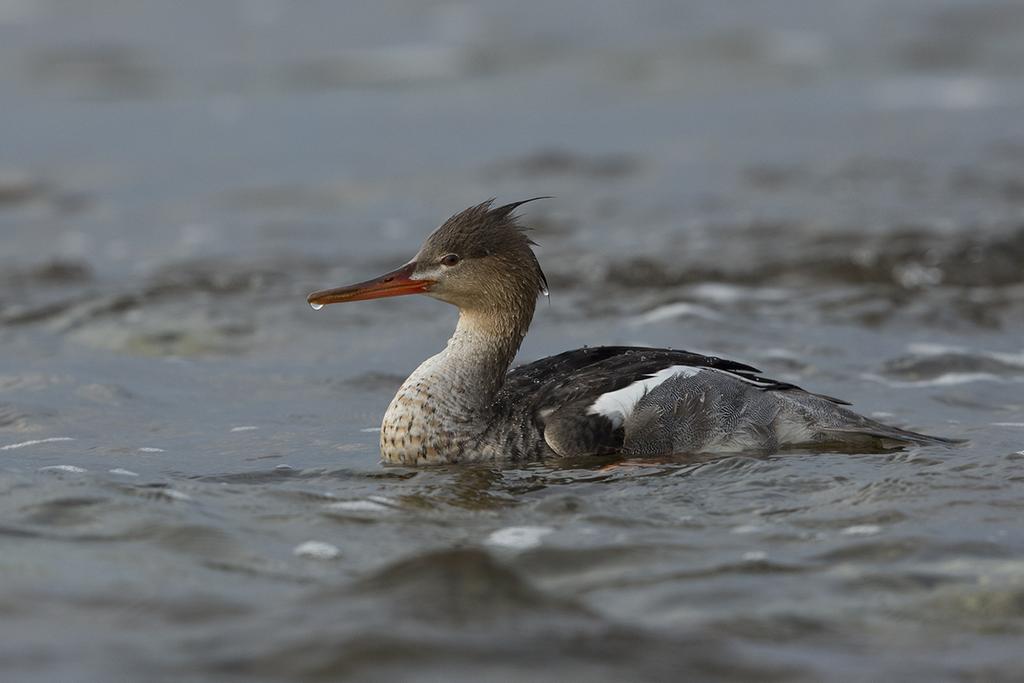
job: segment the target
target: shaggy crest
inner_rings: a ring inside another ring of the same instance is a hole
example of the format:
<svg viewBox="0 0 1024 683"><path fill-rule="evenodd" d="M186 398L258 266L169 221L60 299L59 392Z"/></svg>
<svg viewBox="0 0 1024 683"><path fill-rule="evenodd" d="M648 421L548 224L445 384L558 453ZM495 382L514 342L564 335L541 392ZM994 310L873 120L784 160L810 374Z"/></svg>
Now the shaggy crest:
<svg viewBox="0 0 1024 683"><path fill-rule="evenodd" d="M530 229L519 224L516 209L526 203L551 197L542 196L519 201L493 208L493 198L453 215L429 236L419 255L429 262L451 252L466 260L493 257L513 266L529 263L534 271L539 293L547 293L547 279L530 247L537 244L525 234Z"/></svg>

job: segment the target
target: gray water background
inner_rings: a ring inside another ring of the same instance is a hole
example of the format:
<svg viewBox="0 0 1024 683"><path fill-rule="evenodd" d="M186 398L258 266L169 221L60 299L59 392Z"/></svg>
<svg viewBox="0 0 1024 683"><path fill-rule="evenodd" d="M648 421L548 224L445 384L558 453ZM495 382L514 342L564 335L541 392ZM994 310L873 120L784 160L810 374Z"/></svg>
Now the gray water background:
<svg viewBox="0 0 1024 683"><path fill-rule="evenodd" d="M341 3L8 0L0 4L0 672L7 681L352 680L1021 680L1024 623L1024 5L1018 2L901 1ZM526 361L578 346L626 343L677 347L735 358L896 424L971 441L960 449L913 448L886 454L791 454L778 457L407 470L379 466L375 430L395 387L451 333L455 310L421 297L309 310L306 292L371 276L404 262L447 215L492 196L507 201L554 194L524 210L552 287L519 357Z"/></svg>

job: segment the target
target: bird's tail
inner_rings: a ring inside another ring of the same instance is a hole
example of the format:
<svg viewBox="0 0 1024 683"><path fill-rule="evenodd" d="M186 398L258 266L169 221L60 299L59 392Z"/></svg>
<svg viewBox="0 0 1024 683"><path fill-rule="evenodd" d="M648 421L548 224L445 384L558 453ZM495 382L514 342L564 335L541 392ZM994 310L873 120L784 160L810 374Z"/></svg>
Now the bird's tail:
<svg viewBox="0 0 1024 683"><path fill-rule="evenodd" d="M927 446L957 446L967 444L966 440L935 436L891 426L858 416L862 419L862 423L851 425L847 428L831 428L824 431L830 434L834 434L838 439L843 436L856 438L857 436L893 442L897 445L909 444Z"/></svg>
<svg viewBox="0 0 1024 683"><path fill-rule="evenodd" d="M968 443L964 440L934 436L892 426L882 423L859 414L843 406L833 404L818 396L806 393L801 393L788 396L797 413L802 414L809 424L818 431L822 440L834 440L838 442L854 443L869 441L881 441L886 448L909 444L931 446L954 446Z"/></svg>

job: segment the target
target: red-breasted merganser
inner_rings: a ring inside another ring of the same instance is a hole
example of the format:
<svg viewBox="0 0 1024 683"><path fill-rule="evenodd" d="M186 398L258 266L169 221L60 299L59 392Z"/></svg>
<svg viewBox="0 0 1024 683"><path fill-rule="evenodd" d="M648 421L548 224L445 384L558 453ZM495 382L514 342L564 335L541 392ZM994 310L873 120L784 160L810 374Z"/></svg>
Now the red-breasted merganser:
<svg viewBox="0 0 1024 683"><path fill-rule="evenodd" d="M329 304L421 293L459 307L458 324L445 349L422 363L402 385L384 415L380 436L381 455L387 464L416 465L480 461L529 461L554 456L620 455L646 457L691 453L770 452L786 447L839 445L876 448L905 444L944 444L953 442L885 425L844 408L849 403L763 377L758 370L746 364L680 350L614 346L574 349L508 371L532 320L538 296L548 293L546 279L515 212L525 201L492 208L493 199L455 214L432 233L412 260L394 271L362 283L315 292L307 300L315 310Z"/></svg>

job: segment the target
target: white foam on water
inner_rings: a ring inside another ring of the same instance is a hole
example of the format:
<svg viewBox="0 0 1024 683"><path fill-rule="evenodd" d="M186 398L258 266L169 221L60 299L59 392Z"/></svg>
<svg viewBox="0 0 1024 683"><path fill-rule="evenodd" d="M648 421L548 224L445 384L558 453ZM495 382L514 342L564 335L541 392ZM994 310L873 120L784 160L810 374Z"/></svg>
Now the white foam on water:
<svg viewBox="0 0 1024 683"><path fill-rule="evenodd" d="M341 553L339 548L329 543L317 541L307 541L296 546L293 550L293 554L297 556L323 560L329 560L339 557Z"/></svg>
<svg viewBox="0 0 1024 683"><path fill-rule="evenodd" d="M0 446L0 451L13 450L25 447L48 443L59 442L74 441L74 438L68 437L50 437L52 438L47 438L22 442L3 446Z"/></svg>
<svg viewBox="0 0 1024 683"><path fill-rule="evenodd" d="M244 426L239 426L231 428L229 432L241 432L252 431L260 428L257 426L248 425Z"/></svg>
<svg viewBox="0 0 1024 683"><path fill-rule="evenodd" d="M165 449L154 447L140 447L137 449L139 452L152 453L159 453L166 452Z"/></svg>
<svg viewBox="0 0 1024 683"><path fill-rule="evenodd" d="M137 473L126 469L120 468L109 469L109 473L117 475L133 477L137 477L140 475Z"/></svg>
<svg viewBox="0 0 1024 683"><path fill-rule="evenodd" d="M802 355L790 349L769 347L758 352L759 357L770 359L795 360L802 360Z"/></svg>
<svg viewBox="0 0 1024 683"><path fill-rule="evenodd" d="M1024 352L1015 353L973 349L961 346L940 344L928 342L915 342L907 345L907 349L911 354L926 356L932 356L948 354L968 355L985 357L1003 362L1009 365L1015 365L1024 367Z"/></svg>
<svg viewBox="0 0 1024 683"><path fill-rule="evenodd" d="M730 530L731 533L736 534L750 534L760 532L762 529L762 527L755 525L741 525L735 527Z"/></svg>
<svg viewBox="0 0 1024 683"><path fill-rule="evenodd" d="M879 108L893 110L920 110L935 109L952 111L986 109L999 104L1002 100L998 89L993 81L976 77L966 77L924 78L919 77L890 79L871 89L870 96Z"/></svg>
<svg viewBox="0 0 1024 683"><path fill-rule="evenodd" d="M56 472L79 473L87 472L86 469L78 466L70 465L55 465L51 466L47 466L39 468L38 472Z"/></svg>
<svg viewBox="0 0 1024 683"><path fill-rule="evenodd" d="M911 354L930 356L948 354L961 354L970 353L970 350L965 347L927 342L914 342L908 344L906 348Z"/></svg>
<svg viewBox="0 0 1024 683"><path fill-rule="evenodd" d="M326 508L332 510L370 512L382 512L392 510L390 506L374 500L351 500L347 501L340 501L327 504Z"/></svg>
<svg viewBox="0 0 1024 683"><path fill-rule="evenodd" d="M842 529L840 533L844 535L857 536L865 536L876 535L881 532L882 528L880 525L867 524L861 525L853 525Z"/></svg>
<svg viewBox="0 0 1024 683"><path fill-rule="evenodd" d="M716 303L733 303L739 301L750 299L749 289L735 285L723 283L709 282L696 285L691 288L691 292L699 298L712 301Z"/></svg>
<svg viewBox="0 0 1024 683"><path fill-rule="evenodd" d="M524 550L538 546L543 538L555 530L549 527L527 526L516 526L503 528L491 533L485 541L487 545L518 550Z"/></svg>
<svg viewBox="0 0 1024 683"><path fill-rule="evenodd" d="M741 559L745 561L759 561L767 559L767 552L763 551L750 551L742 553Z"/></svg>
<svg viewBox="0 0 1024 683"><path fill-rule="evenodd" d="M1024 367L1024 352L1020 353L992 352L986 352L985 355L1008 364L1021 366Z"/></svg>
<svg viewBox="0 0 1024 683"><path fill-rule="evenodd" d="M1009 427L1024 428L1024 422L994 422L989 424L992 426L1003 427Z"/></svg>
<svg viewBox="0 0 1024 683"><path fill-rule="evenodd" d="M996 382L1019 381L1018 379L1008 379L991 373L979 372L968 373L960 372L950 372L925 380L901 381L893 380L874 374L863 374L861 378L880 383L890 387L899 388L945 386L951 386L977 382Z"/></svg>
<svg viewBox="0 0 1024 683"><path fill-rule="evenodd" d="M168 488L161 490L161 494L165 496L174 500L188 501L193 499L189 495L183 492Z"/></svg>
<svg viewBox="0 0 1024 683"><path fill-rule="evenodd" d="M360 432L369 433L377 433L381 431L381 427L371 427L367 428L364 428L360 429Z"/></svg>
<svg viewBox="0 0 1024 683"><path fill-rule="evenodd" d="M683 317L693 317L712 321L719 320L723 317L713 310L705 306L684 302L678 302L660 306L635 317L630 322L635 325L643 325Z"/></svg>

